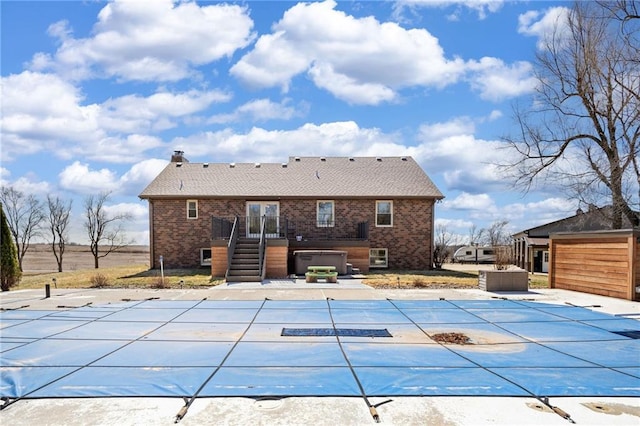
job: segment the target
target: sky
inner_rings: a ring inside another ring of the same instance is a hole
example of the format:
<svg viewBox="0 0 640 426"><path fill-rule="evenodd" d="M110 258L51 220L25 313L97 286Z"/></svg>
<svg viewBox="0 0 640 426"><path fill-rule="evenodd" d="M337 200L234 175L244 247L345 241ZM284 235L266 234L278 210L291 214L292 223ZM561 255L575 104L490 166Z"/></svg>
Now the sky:
<svg viewBox="0 0 640 426"><path fill-rule="evenodd" d="M152 0L144 1L0 1L1 35L1 132L0 183L44 200L48 194L73 202L70 241L81 244L89 242L82 225L85 197L109 191L108 213L129 212L133 219L125 225L127 236L139 244L148 244L148 204L137 197L167 164L174 150L182 150L190 162L286 162L290 156L413 156L446 197L436 205L436 223L464 240L472 227L485 228L497 221L508 221L507 230L513 233L576 214L577 202L563 198L555 187L536 187L523 194L494 165L513 155L502 148L501 138L516 131L512 112L515 102L527 105L535 88L534 59L545 35L572 4L558 1L426 0L324 2L264 1L229 2Z"/></svg>

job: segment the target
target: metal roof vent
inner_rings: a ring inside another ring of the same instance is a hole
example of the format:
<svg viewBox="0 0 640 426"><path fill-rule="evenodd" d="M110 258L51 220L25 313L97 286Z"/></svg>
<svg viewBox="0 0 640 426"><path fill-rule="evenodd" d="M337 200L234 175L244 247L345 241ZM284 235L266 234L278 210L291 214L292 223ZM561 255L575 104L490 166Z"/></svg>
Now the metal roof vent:
<svg viewBox="0 0 640 426"><path fill-rule="evenodd" d="M301 161L300 157L296 157L293 159L297 162L300 162Z"/></svg>
<svg viewBox="0 0 640 426"><path fill-rule="evenodd" d="M203 163L203 168L208 168L209 167L209 163Z"/></svg>
<svg viewBox="0 0 640 426"><path fill-rule="evenodd" d="M176 162L176 167L181 167L183 163L181 162Z"/></svg>
<svg viewBox="0 0 640 426"><path fill-rule="evenodd" d="M326 161L326 157L320 157L320 161L324 161L322 162Z"/></svg>
<svg viewBox="0 0 640 426"><path fill-rule="evenodd" d="M235 168L236 164L235 163L231 163L229 164L230 168Z"/></svg>
<svg viewBox="0 0 640 426"><path fill-rule="evenodd" d="M259 168L261 167L261 163L256 163L254 164L255 168Z"/></svg>
<svg viewBox="0 0 640 426"><path fill-rule="evenodd" d="M380 157L376 157L376 160L380 162L382 161L382 158Z"/></svg>
<svg viewBox="0 0 640 426"><path fill-rule="evenodd" d="M288 166L288 164L287 163L283 163L281 164L282 168L287 168Z"/></svg>
<svg viewBox="0 0 640 426"><path fill-rule="evenodd" d="M352 162L356 161L355 160L355 158L353 157L349 157L349 161Z"/></svg>
<svg viewBox="0 0 640 426"><path fill-rule="evenodd" d="M408 161L407 158L408 157L401 157L401 161Z"/></svg>

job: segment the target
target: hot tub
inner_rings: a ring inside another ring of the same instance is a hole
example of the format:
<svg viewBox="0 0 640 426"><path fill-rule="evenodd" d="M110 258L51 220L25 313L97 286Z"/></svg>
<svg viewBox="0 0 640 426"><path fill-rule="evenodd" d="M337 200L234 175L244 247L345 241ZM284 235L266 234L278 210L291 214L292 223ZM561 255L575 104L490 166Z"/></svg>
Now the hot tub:
<svg viewBox="0 0 640 426"><path fill-rule="evenodd" d="M325 250L297 250L293 252L295 260L295 272L298 276L306 273L309 266L335 266L339 275L345 275L347 272L347 251Z"/></svg>

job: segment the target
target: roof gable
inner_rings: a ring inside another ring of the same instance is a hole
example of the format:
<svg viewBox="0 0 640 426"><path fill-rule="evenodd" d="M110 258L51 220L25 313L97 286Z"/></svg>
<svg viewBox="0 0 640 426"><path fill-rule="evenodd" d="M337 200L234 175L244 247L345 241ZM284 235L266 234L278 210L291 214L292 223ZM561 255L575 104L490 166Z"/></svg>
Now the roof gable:
<svg viewBox="0 0 640 426"><path fill-rule="evenodd" d="M556 221L525 230L520 232L532 237L548 238L551 233L612 230L611 215L611 206L606 206L601 208L592 208L586 212L579 212L575 215ZM623 228L631 228L632 226L627 218L623 216Z"/></svg>
<svg viewBox="0 0 640 426"><path fill-rule="evenodd" d="M392 197L443 198L442 194L418 164L410 157L290 157L288 163L209 163L171 162L140 194L141 198L159 198L192 197L221 198L244 197L250 198L265 197L295 198L300 197L329 198L352 197Z"/></svg>

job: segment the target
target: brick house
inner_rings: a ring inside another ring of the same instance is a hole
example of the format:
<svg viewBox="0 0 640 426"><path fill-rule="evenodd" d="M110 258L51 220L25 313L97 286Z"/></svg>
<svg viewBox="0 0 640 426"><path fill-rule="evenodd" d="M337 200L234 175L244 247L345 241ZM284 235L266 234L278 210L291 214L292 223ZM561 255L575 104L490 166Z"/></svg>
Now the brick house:
<svg viewBox="0 0 640 426"><path fill-rule="evenodd" d="M159 259L162 255L165 268L180 268L211 267L212 276L226 276L228 280L260 280L266 277L284 277L294 272L295 251L308 250L340 251L346 253L348 263L365 274L371 268L383 268L425 270L432 268L434 205L443 195L412 157L290 157L287 163L189 163L181 151L175 151L170 164L146 187L139 197L149 201L150 253L152 268L160 268Z"/></svg>

